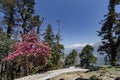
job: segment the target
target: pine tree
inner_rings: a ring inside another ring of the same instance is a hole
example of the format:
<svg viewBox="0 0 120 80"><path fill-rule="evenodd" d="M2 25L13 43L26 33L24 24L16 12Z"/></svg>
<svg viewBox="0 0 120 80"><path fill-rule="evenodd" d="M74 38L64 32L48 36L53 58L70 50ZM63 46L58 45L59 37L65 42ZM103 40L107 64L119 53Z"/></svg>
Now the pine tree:
<svg viewBox="0 0 120 80"><path fill-rule="evenodd" d="M35 11L34 10L35 1L33 0L17 0L15 1L16 5L16 11L19 13L15 14L20 16L17 18L16 17L16 22L20 28L20 26L21 26L23 30L23 34L24 34L35 28L37 28L36 32L38 35L40 27L40 26L42 23L44 19L43 17L42 21L38 18L41 18L37 15L34 15Z"/></svg>
<svg viewBox="0 0 120 80"><path fill-rule="evenodd" d="M43 41L48 43L51 48L53 48L53 47L55 43L55 36L53 32L53 30L51 24L48 24L47 28L44 33L44 35L43 33L44 37Z"/></svg>
<svg viewBox="0 0 120 80"><path fill-rule="evenodd" d="M77 56L78 54L76 50L72 50L72 51L65 59L65 67L76 66L77 62Z"/></svg>
<svg viewBox="0 0 120 80"><path fill-rule="evenodd" d="M44 42L46 42L50 45L51 49L51 58L50 58L48 63L45 67L45 70L49 70L54 69L62 68L62 64L61 66L62 62L62 60L61 62L64 48L62 44L60 44L60 36L59 31L57 35L54 34L53 31L52 27L49 23L46 30L45 29L44 38Z"/></svg>
<svg viewBox="0 0 120 80"><path fill-rule="evenodd" d="M43 43L44 42L48 43L51 49L51 57L48 61L48 64L45 66L43 68L44 71L54 69L55 66L54 63L55 62L54 57L55 56L53 52L53 48L55 44L55 37L51 24L48 24L47 28L43 34L44 35L43 39Z"/></svg>
<svg viewBox="0 0 120 80"><path fill-rule="evenodd" d="M6 22L5 25L7 25L7 32L9 35L10 33L9 38L11 34L12 33L16 30L12 28L14 28L23 29L19 32L23 34L24 34L28 32L32 29L34 29L38 35L40 32L40 27L42 23L44 20L44 19L43 17L41 21L40 18L40 16L38 15L33 14L35 13L34 9L35 1L33 0L3 0L5 1L1 0L0 1L0 9L4 15L4 22Z"/></svg>
<svg viewBox="0 0 120 80"><path fill-rule="evenodd" d="M63 39L61 39L60 30L60 20L57 20L58 26L58 32L55 37L55 44L53 49L55 50L53 51L56 55L56 57L57 63L56 61L57 65L56 63L58 69L59 68L63 68L63 64L64 50L64 45L59 42Z"/></svg>
<svg viewBox="0 0 120 80"><path fill-rule="evenodd" d="M100 32L99 30L99 35L97 35L102 37L102 41L103 45L101 46L100 47L98 50L99 51L107 53L108 57L109 55L110 64L114 66L115 65L117 65L116 60L117 62L116 58L118 53L117 54L118 50L117 52L119 45L120 47L120 36L118 33L117 35L118 29L116 28L119 28L118 24L117 15L118 15L115 11L115 6L118 2L118 0L110 0L109 3L108 9L109 11L107 15L105 16L106 18L103 22L102 27Z"/></svg>
<svg viewBox="0 0 120 80"><path fill-rule="evenodd" d="M82 51L79 55L80 59L81 67L86 68L90 67L91 64L96 63L97 59L93 54L92 51L93 53L94 49L91 45L86 45L82 50Z"/></svg>
<svg viewBox="0 0 120 80"><path fill-rule="evenodd" d="M5 1L1 0L0 1L0 9L1 11L4 15L4 20L2 21L6 24L3 26L7 26L7 31L6 29L8 37L10 38L12 33L13 33L13 28L15 25L15 17L14 16L15 12L15 8L14 10L15 6L14 0L3 0Z"/></svg>

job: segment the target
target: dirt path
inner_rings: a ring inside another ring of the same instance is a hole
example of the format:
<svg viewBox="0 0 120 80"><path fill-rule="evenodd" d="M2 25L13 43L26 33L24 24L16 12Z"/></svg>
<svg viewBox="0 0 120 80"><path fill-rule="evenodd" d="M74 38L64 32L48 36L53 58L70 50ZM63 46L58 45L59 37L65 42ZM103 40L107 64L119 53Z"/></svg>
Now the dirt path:
<svg viewBox="0 0 120 80"><path fill-rule="evenodd" d="M59 75L63 73L72 72L79 71L84 72L88 70L88 69L74 68L66 68L64 69L54 70L46 72L47 73L40 74L30 75L22 78L16 79L14 80L46 80Z"/></svg>

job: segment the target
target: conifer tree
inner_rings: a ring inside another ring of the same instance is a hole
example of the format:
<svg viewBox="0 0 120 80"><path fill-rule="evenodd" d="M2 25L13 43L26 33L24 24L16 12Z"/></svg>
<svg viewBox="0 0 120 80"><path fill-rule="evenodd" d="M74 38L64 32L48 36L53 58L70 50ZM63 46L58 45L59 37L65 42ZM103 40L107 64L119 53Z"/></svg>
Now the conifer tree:
<svg viewBox="0 0 120 80"><path fill-rule="evenodd" d="M119 28L118 24L119 22L117 19L118 14L116 13L115 9L115 5L119 3L119 0L109 0L109 2L108 11L109 11L107 15L105 16L106 18L103 22L101 30L99 31L99 35L97 35L102 37L102 41L103 45L99 47L101 48L98 49L99 52L100 50L103 54L103 52L107 53L108 57L109 55L110 64L114 66L115 65L117 65L117 58L116 60L118 53L118 48L120 45L120 36L118 32L120 31Z"/></svg>
<svg viewBox="0 0 120 80"><path fill-rule="evenodd" d="M44 19L43 17L41 21L40 18L40 16L39 15L35 15L34 7L35 3L35 1L33 0L0 0L0 9L4 15L4 18L5 26L7 26L7 33L10 34L14 32L16 30L12 28L16 28L16 27L23 30L20 31L20 33L24 34L28 32L32 29L34 29L38 35L40 32L40 27L42 23L44 20ZM10 38L10 35L9 36Z"/></svg>
<svg viewBox="0 0 120 80"><path fill-rule="evenodd" d="M3 22L6 24L3 26L7 26L7 31L6 29L8 37L10 38L12 33L13 33L13 28L15 25L15 20L14 13L15 15L15 11L14 7L15 9L15 4L14 0L3 0L5 1L1 0L0 1L0 9L3 14L4 14L3 18L4 16Z"/></svg>
<svg viewBox="0 0 120 80"><path fill-rule="evenodd" d="M60 20L57 20L58 24L58 32L55 37L55 44L53 50L54 48L54 52L56 55L57 65L56 63L57 67L58 68L63 68L63 60L62 62L64 55L64 45L63 45L59 42L63 39L61 39L60 30Z"/></svg>
<svg viewBox="0 0 120 80"><path fill-rule="evenodd" d="M43 41L48 43L51 48L53 48L53 47L55 43L55 36L53 32L53 30L51 24L48 24L47 28L44 33L44 35L43 33L44 37Z"/></svg>
<svg viewBox="0 0 120 80"><path fill-rule="evenodd" d="M47 28L43 34L44 35L43 39L43 43L44 42L48 43L51 49L51 53L50 51L51 55L51 57L48 61L48 63L45 67L44 65L44 71L53 69L55 67L54 62L55 62L54 57L55 55L53 53L53 48L55 44L55 37L51 24L48 24ZM53 66L54 66L54 67L53 68Z"/></svg>
<svg viewBox="0 0 120 80"><path fill-rule="evenodd" d="M16 7L16 11L19 13L15 14L20 16L17 18L16 17L16 22L20 28L20 26L21 26L23 30L23 34L27 33L28 32L32 29L37 28L36 33L39 33L40 26L44 19L45 18L41 19L43 20L41 21L39 16L38 15L34 15L35 11L34 10L35 0L17 0L15 1Z"/></svg>
<svg viewBox="0 0 120 80"><path fill-rule="evenodd" d="M80 59L81 67L86 68L90 67L92 63L93 64L96 63L97 59L93 54L94 48L90 45L86 45L82 50L82 51L79 55Z"/></svg>
<svg viewBox="0 0 120 80"><path fill-rule="evenodd" d="M65 67L76 66L77 62L77 56L78 54L76 50L72 50L72 51L65 59Z"/></svg>
<svg viewBox="0 0 120 80"><path fill-rule="evenodd" d="M61 62L62 58L62 56L64 48L62 44L60 44L60 34L55 35L53 32L52 26L49 24L48 23L47 29L45 31L44 36L44 40L43 41L48 43L50 45L51 49L51 58L50 58L48 63L45 67L45 70L48 70L61 68L64 66L60 64L62 64L62 60Z"/></svg>

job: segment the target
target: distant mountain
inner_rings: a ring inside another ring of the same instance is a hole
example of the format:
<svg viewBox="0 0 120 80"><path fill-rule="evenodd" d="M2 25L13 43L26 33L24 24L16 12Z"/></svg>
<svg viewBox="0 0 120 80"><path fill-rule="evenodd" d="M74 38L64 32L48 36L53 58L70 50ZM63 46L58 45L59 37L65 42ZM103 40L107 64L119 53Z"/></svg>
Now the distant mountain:
<svg viewBox="0 0 120 80"><path fill-rule="evenodd" d="M88 44L94 47L94 51L93 54L98 58L97 63L96 65L104 65L105 62L104 62L104 55L99 54L97 51L100 45L102 45L102 43L101 42L98 42L94 44ZM74 44L74 45L67 46L65 47L65 58L74 48L78 53L81 53L82 50L84 46L87 45L87 43L84 44ZM79 56L78 56L78 64L79 64ZM79 55L79 54L78 54Z"/></svg>

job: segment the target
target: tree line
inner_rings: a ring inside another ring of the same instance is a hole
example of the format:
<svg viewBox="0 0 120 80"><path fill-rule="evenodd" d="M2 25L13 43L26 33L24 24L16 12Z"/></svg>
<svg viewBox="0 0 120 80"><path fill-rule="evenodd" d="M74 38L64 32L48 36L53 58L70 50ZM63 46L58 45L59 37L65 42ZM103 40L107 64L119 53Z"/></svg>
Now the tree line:
<svg viewBox="0 0 120 80"><path fill-rule="evenodd" d="M77 66L76 67L78 66L82 68L89 68L95 65L97 61L97 56L96 58L93 54L94 48L93 49L92 45L87 44L87 45L83 47L82 51L79 53L75 50L73 49L71 53L66 57L64 63L65 63L65 67ZM79 59L79 63L78 61Z"/></svg>

